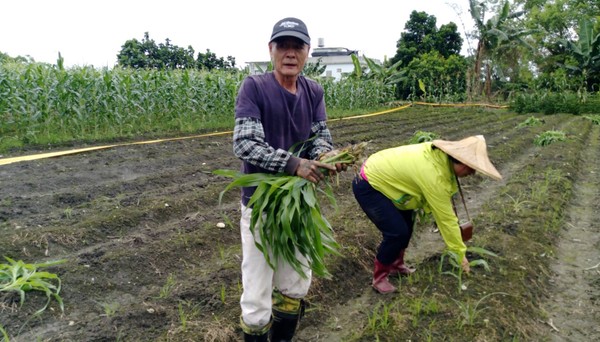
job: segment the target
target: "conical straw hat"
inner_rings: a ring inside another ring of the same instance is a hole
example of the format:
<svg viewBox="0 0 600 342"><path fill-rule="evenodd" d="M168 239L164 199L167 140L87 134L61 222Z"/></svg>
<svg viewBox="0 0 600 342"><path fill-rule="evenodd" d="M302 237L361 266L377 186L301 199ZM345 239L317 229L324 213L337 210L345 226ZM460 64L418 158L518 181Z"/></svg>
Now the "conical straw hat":
<svg viewBox="0 0 600 342"><path fill-rule="evenodd" d="M501 180L503 178L488 158L486 142L483 135L474 136L468 137L459 141L433 140L433 145L459 161L477 171L497 180Z"/></svg>

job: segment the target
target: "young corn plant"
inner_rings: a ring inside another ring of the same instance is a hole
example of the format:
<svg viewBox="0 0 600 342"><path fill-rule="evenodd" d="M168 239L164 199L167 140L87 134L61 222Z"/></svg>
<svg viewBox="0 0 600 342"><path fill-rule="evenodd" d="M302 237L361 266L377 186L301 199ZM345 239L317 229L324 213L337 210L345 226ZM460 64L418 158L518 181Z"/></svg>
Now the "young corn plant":
<svg viewBox="0 0 600 342"><path fill-rule="evenodd" d="M437 133L424 131L416 131L408 142L410 144L416 144L425 142L429 142L440 138L440 137Z"/></svg>
<svg viewBox="0 0 600 342"><path fill-rule="evenodd" d="M176 281L174 276L171 273L167 278L165 283L160 290L160 292L158 298L160 299L164 299L170 296L174 289L176 285Z"/></svg>
<svg viewBox="0 0 600 342"><path fill-rule="evenodd" d="M98 303L102 308L104 312L104 313L100 315L109 318L113 317L117 312L119 309L121 305L117 302L98 302Z"/></svg>
<svg viewBox="0 0 600 342"><path fill-rule="evenodd" d="M223 304L227 304L226 303L227 294L225 285L222 284L220 290L220 299Z"/></svg>
<svg viewBox="0 0 600 342"><path fill-rule="evenodd" d="M263 253L269 265L275 270L278 261L282 260L290 264L300 276L307 277L303 267L309 267L318 276L329 278L330 274L326 268L324 260L326 254L338 254L339 245L334 239L332 227L323 215L317 194L324 194L335 208L336 204L331 185L327 182L321 182L322 187L300 177L281 173L277 174L256 173L244 174L229 170L214 170L214 174L230 177L234 179L221 193L219 199L220 203L224 193L235 187L257 187L247 206L253 208L251 217L250 228L253 234L259 237L256 243L257 248ZM354 166L361 160L365 142L329 152L318 159L323 163L334 164L338 163ZM308 265L304 265L296 256L297 251L308 260Z"/></svg>
<svg viewBox="0 0 600 342"><path fill-rule="evenodd" d="M10 340L8 334L5 329L1 326L0 327L0 332L3 338L0 342L9 342Z"/></svg>
<svg viewBox="0 0 600 342"><path fill-rule="evenodd" d="M48 300L44 306L33 314L36 315L42 313L48 306L53 297L59 304L61 311L64 311L64 306L62 298L59 294L61 289L61 280L56 274L38 270L41 268L57 265L65 262L68 260L62 260L33 264L27 264L20 260L16 261L6 256L4 258L10 263L6 264L0 264L0 292L17 292L20 297L20 307L25 301L26 292L35 291L39 291L44 292Z"/></svg>
<svg viewBox="0 0 600 342"><path fill-rule="evenodd" d="M378 306L372 313L368 313L368 326L372 331L376 331L382 329L386 329L390 327L392 323L392 319L391 315L390 315L393 303L387 304L381 301Z"/></svg>
<svg viewBox="0 0 600 342"><path fill-rule="evenodd" d="M551 131L547 131L535 136L534 143L537 146L546 146L556 142L566 141L566 134L562 131L557 131L553 130Z"/></svg>
<svg viewBox="0 0 600 342"><path fill-rule="evenodd" d="M531 127L541 125L543 122L544 121L540 119L533 116L531 116L524 121L518 124L517 127L518 128Z"/></svg>
<svg viewBox="0 0 600 342"><path fill-rule="evenodd" d="M458 254L451 251L445 251L441 256L440 260L439 269L438 269L440 274L445 274L450 275L456 278L458 282L458 293L463 290L463 286L462 279L463 270L461 266L461 260L458 259ZM467 252L469 252L480 255L485 255L495 257L499 256L492 252L480 247L467 247ZM483 266L485 270L489 272L490 270L488 263L483 259L477 259L469 261L469 267ZM447 258L452 267L452 271L443 271L444 260Z"/></svg>
<svg viewBox="0 0 600 342"><path fill-rule="evenodd" d="M479 305L487 298L493 295L508 295L507 293L501 292L496 292L485 295L477 301L473 303L469 302L468 301L464 303L451 298L455 302L459 308L461 313L462 319L458 326L461 328L466 325L473 326L476 320L485 308L479 308Z"/></svg>

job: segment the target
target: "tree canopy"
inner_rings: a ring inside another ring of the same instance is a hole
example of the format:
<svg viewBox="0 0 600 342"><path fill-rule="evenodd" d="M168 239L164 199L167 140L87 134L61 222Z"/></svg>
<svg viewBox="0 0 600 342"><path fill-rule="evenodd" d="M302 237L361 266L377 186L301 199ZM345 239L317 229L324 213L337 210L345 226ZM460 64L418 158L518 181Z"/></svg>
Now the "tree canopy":
<svg viewBox="0 0 600 342"><path fill-rule="evenodd" d="M189 46L185 49L171 43L171 41L167 38L164 43L157 44L154 40L150 38L149 33L145 32L142 41L135 39L128 40L122 45L121 50L117 56L118 65L123 67L140 68L165 69L190 69L190 68L211 70L216 69L224 70L235 68L235 58L231 56L227 56L227 58L219 57L207 48L206 53L198 53L197 58L194 57L195 52L192 46Z"/></svg>
<svg viewBox="0 0 600 342"><path fill-rule="evenodd" d="M409 19L406 23L404 29L396 45L397 49L395 56L388 61L390 65L402 61L401 66L405 67L415 58L423 54L433 51L437 51L442 57L446 58L452 55L458 55L461 50L463 41L458 31L455 23L451 22L442 26L438 29L436 26L436 17L425 12L412 11Z"/></svg>

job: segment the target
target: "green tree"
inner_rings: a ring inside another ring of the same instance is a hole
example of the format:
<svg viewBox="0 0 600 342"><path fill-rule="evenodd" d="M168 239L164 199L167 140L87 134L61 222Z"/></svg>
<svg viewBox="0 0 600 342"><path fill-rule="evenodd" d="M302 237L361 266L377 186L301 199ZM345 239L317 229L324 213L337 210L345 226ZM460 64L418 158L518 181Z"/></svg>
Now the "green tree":
<svg viewBox="0 0 600 342"><path fill-rule="evenodd" d="M492 83L493 76L497 79L503 74L500 68L502 60L519 60L519 47L530 48L533 47L524 39L536 31L524 28L515 21L526 13L522 10L511 12L510 3L506 0L496 6L497 12L492 18L485 20L489 3L470 0L470 14L475 23L476 30L475 35L478 41L474 57L473 69L469 78L470 88L469 97L481 95L483 90L489 101L491 97ZM512 63L513 69L517 65Z"/></svg>
<svg viewBox="0 0 600 342"><path fill-rule="evenodd" d="M136 39L132 39L125 42L117 56L118 65L123 67L140 68L169 69L187 69L192 68L212 70L215 69L231 69L235 68L235 58L230 56L226 58L216 56L216 54L207 49L206 53L198 53L197 59L194 58L195 51L191 45L185 49L171 43L170 39L166 38L165 43L161 43L157 45L155 41L150 38L148 32L144 32L144 37L141 42Z"/></svg>
<svg viewBox="0 0 600 342"><path fill-rule="evenodd" d="M1 52L0 53L0 64L5 63L11 62L22 63L34 63L35 61L34 59L29 56L25 57L22 56L12 57L5 53Z"/></svg>
<svg viewBox="0 0 600 342"><path fill-rule="evenodd" d="M436 31L436 20L435 16L431 16L424 12L412 11L410 17L404 26L405 31L401 33L401 36L397 43L397 50L395 55L390 60L390 64L394 64L399 61L403 61L401 65L405 66L409 64L411 60L421 54L429 51L434 48L435 42L434 35Z"/></svg>
<svg viewBox="0 0 600 342"><path fill-rule="evenodd" d="M399 71L395 73L391 73L388 69L383 72L379 72L380 75L386 75L386 83L394 79L397 83L397 97L401 99L407 99L417 92L415 85L417 81L413 76L406 76L410 74L410 63L426 54L430 54L440 61L444 61L452 56L459 56L463 41L458 31L456 24L452 22L441 26L438 30L436 26L437 20L435 16L422 12L413 11L405 25L405 29L397 43L397 50L395 56L385 63L387 67L392 67ZM430 76L435 79L443 78L446 71L442 68L436 67L434 69L438 76ZM446 65L445 62L441 65Z"/></svg>
<svg viewBox="0 0 600 342"><path fill-rule="evenodd" d="M235 57L228 56L226 60L222 57L217 57L216 54L207 49L205 54L199 53L196 61L196 65L198 69L214 70L212 69L226 70L235 68Z"/></svg>
<svg viewBox="0 0 600 342"><path fill-rule="evenodd" d="M117 64L123 67L140 68L149 68L153 65L152 56L156 56L158 47L154 41L150 39L148 32L144 32L144 37L141 42L136 39L127 40L123 46L122 44L121 50L117 56Z"/></svg>
<svg viewBox="0 0 600 342"><path fill-rule="evenodd" d="M565 65L575 65L572 47L565 41L577 42L579 38L577 33L580 29L580 21L588 21L592 23L593 32L600 33L600 21L596 18L600 12L600 2L596 0L517 0L529 12L525 23L529 29L537 29L537 33L533 34L534 43L537 53L533 55L532 59L537 67L539 75L536 85L542 87L558 91L568 89L575 90L581 87L582 81L581 77L582 73L575 72L568 70L569 75L565 74ZM593 84L598 81L589 80Z"/></svg>
<svg viewBox="0 0 600 342"><path fill-rule="evenodd" d="M456 24L452 22L442 25L434 36L434 50L438 51L444 58L448 58L452 55L459 55L462 48L463 41L461 37Z"/></svg>
<svg viewBox="0 0 600 342"><path fill-rule="evenodd" d="M441 26L439 31L436 26L436 17L425 12L412 11L409 19L406 23L400 38L397 43L397 50L395 56L389 60L389 65L395 64L399 61L402 61L401 65L405 66L409 64L412 59L424 53L436 50L445 57L455 54L459 54L462 46L462 39L458 32L456 24L452 23Z"/></svg>

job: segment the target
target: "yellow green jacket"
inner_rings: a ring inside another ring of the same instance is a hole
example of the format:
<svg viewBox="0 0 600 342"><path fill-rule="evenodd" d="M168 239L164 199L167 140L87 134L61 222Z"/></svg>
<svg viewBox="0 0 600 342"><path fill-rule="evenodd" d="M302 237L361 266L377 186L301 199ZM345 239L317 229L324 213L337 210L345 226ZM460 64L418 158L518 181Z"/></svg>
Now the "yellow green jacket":
<svg viewBox="0 0 600 342"><path fill-rule="evenodd" d="M421 208L427 213L431 212L443 238L449 250L458 254L460 261L465 256L466 247L462 240L458 220L452 205L452 196L457 192L458 187L452 165L446 153L438 149L433 149L431 141L419 144L406 145L379 151L368 157L364 165L364 172L370 185L395 203L397 208L404 210L412 210Z"/></svg>

